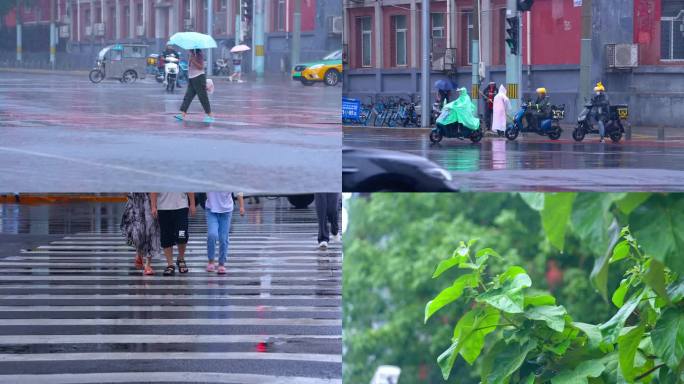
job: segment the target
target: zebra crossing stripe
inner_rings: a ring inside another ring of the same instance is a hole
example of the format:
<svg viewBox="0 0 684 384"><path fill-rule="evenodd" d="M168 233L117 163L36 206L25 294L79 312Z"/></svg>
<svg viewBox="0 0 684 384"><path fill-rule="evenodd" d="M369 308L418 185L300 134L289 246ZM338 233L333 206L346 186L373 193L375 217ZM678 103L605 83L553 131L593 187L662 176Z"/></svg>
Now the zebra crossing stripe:
<svg viewBox="0 0 684 384"><path fill-rule="evenodd" d="M342 359L341 355L297 353L270 353L248 352L165 352L161 353L153 352L90 352L86 353L46 353L24 354L0 354L0 362L58 361L65 361L114 360L233 360L237 359L252 360L293 360L315 362L342 363Z"/></svg>
<svg viewBox="0 0 684 384"><path fill-rule="evenodd" d="M5 345L60 344L81 344L96 343L119 344L128 344L179 343L254 343L274 341L295 340L299 340L303 336L283 335L201 335L167 334L146 335L142 334L120 334L112 335L94 334L92 335L22 335L0 336L0 345ZM341 336L329 335L307 335L305 339L311 339L337 341L341 341Z"/></svg>
<svg viewBox="0 0 684 384"><path fill-rule="evenodd" d="M233 384L237 383L246 384L343 384L341 379L264 375L203 372L122 372L120 373L97 373L75 374L47 374L25 375L0 375L0 383L14 384L19 383L50 384L72 384L145 382L150 383L220 383Z"/></svg>

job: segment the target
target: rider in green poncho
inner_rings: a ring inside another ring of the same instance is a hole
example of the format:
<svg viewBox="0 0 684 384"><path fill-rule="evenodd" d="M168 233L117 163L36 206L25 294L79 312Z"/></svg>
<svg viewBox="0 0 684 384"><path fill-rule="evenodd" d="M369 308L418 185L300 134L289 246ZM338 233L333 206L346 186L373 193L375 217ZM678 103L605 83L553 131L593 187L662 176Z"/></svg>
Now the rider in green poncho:
<svg viewBox="0 0 684 384"><path fill-rule="evenodd" d="M466 89L462 87L459 91L460 93L458 98L444 106L442 112L436 121L438 125L447 126L451 124L458 123L471 130L478 130L480 125L480 121L476 116L476 106L471 100Z"/></svg>

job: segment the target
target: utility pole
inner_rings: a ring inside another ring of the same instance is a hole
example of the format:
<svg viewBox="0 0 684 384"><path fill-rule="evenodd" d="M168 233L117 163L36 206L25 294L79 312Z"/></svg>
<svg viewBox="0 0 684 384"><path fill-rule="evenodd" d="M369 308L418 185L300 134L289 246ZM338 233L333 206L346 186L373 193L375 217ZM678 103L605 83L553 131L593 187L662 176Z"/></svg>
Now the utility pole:
<svg viewBox="0 0 684 384"><path fill-rule="evenodd" d="M264 73L264 0L255 0L254 7L254 58L254 63L255 71L258 77L263 77Z"/></svg>
<svg viewBox="0 0 684 384"><path fill-rule="evenodd" d="M472 79L471 93L474 104L476 108L476 114L478 109L480 96L479 95L480 91L479 64L480 60L479 53L479 36L480 0L474 0L473 23L472 41L471 45Z"/></svg>
<svg viewBox="0 0 684 384"><path fill-rule="evenodd" d="M16 6L15 10L16 16L16 58L17 62L22 62L22 21L21 16L22 10L21 5L21 0L16 0Z"/></svg>
<svg viewBox="0 0 684 384"><path fill-rule="evenodd" d="M213 0L207 0L207 33L210 37L213 33ZM207 71L208 75L213 75L213 66L212 53L213 49L209 47L207 57Z"/></svg>
<svg viewBox="0 0 684 384"><path fill-rule="evenodd" d="M300 59L300 49L301 27L301 0L294 0L293 28L293 31L291 43L291 65L293 66L299 63Z"/></svg>
<svg viewBox="0 0 684 384"><path fill-rule="evenodd" d="M235 41L234 45L236 46L240 44L241 42L241 28L242 20L243 8L243 4L242 0L239 1L238 11L236 15L235 16Z"/></svg>
<svg viewBox="0 0 684 384"><path fill-rule="evenodd" d="M430 33L430 0L422 0L421 5L421 31L422 57L421 80L421 127L430 127L431 123L431 115L432 113L430 89L431 55L431 49L430 42L431 38Z"/></svg>
<svg viewBox="0 0 684 384"><path fill-rule="evenodd" d="M521 78L520 51L520 14L518 10L516 0L507 0L506 21L507 25L506 27L507 37L506 41L507 45L506 54L506 73L507 95L511 102L511 106L514 111L520 109L520 102L519 87Z"/></svg>
<svg viewBox="0 0 684 384"><path fill-rule="evenodd" d="M56 4L55 4L57 0L50 0L50 42L49 46L50 52L50 65L52 70L54 70L56 66L56 32L55 28L56 28L55 24L56 12Z"/></svg>
<svg viewBox="0 0 684 384"><path fill-rule="evenodd" d="M579 84L579 92L577 103L577 110L581 111L583 107L585 98L589 98L591 93L592 61L592 0L583 0L582 5L582 21L581 44Z"/></svg>

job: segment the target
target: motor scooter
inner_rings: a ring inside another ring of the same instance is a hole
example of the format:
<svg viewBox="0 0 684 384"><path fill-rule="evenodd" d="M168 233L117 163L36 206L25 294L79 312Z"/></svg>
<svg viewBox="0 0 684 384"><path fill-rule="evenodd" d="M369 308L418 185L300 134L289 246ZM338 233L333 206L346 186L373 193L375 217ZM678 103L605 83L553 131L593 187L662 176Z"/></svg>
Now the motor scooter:
<svg viewBox="0 0 684 384"><path fill-rule="evenodd" d="M560 126L559 121L564 119L565 113L565 105L551 105L549 114L543 118L537 119L536 126L532 126L530 121L525 121L527 125L523 124L523 117L526 120L527 112L532 106L531 101L527 100L521 106L521 108L515 115L512 122L507 124L505 135L507 139L512 141L516 139L521 132L533 132L543 136L547 136L553 140L557 140L561 137L562 130Z"/></svg>
<svg viewBox="0 0 684 384"><path fill-rule="evenodd" d="M164 58L165 62L164 69L165 74L165 78L164 83L166 84L166 88L167 92L173 92L176 85L177 77L179 73L179 60L175 56L169 55Z"/></svg>

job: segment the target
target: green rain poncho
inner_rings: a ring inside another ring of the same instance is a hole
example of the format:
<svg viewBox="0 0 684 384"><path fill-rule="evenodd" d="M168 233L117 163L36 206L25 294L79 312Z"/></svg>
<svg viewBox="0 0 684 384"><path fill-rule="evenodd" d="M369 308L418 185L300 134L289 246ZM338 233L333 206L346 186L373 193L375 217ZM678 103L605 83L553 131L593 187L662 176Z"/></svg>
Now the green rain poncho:
<svg viewBox="0 0 684 384"><path fill-rule="evenodd" d="M449 103L444 106L442 112L436 122L442 125L446 125L458 122L468 129L475 130L479 129L480 121L475 115L476 111L476 107L472 102L465 88L461 88L459 97L455 100Z"/></svg>

